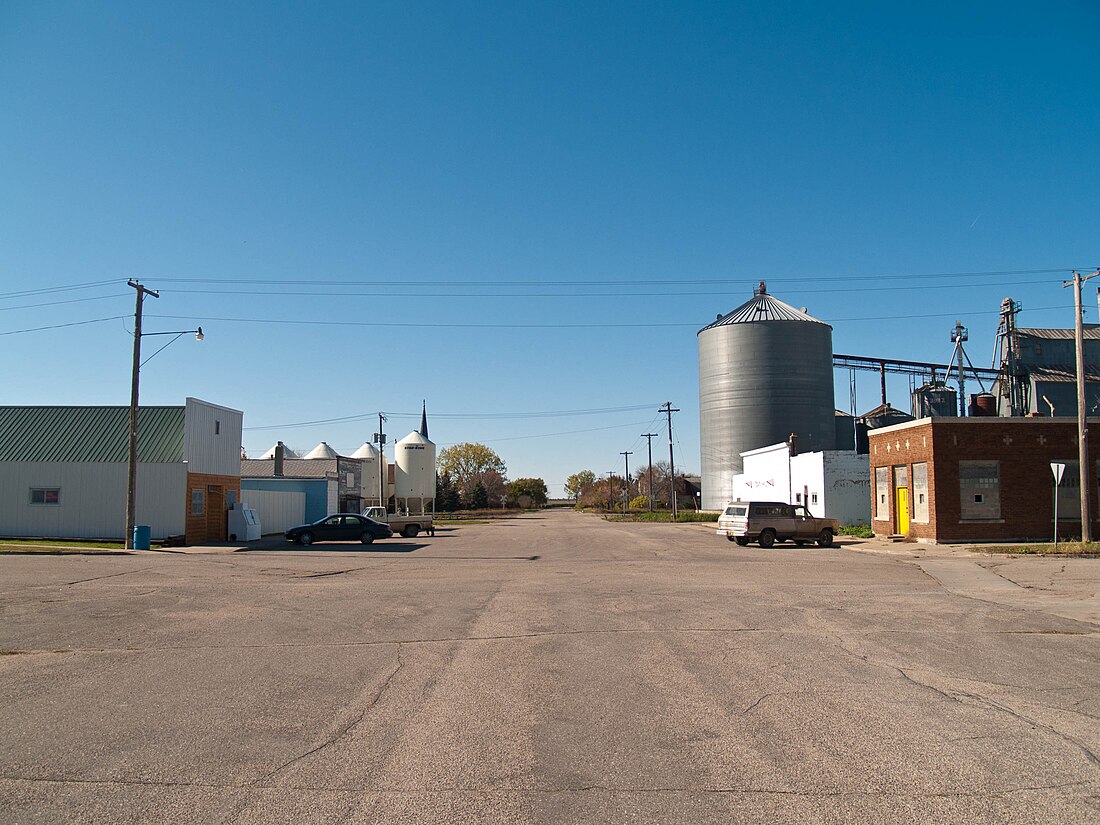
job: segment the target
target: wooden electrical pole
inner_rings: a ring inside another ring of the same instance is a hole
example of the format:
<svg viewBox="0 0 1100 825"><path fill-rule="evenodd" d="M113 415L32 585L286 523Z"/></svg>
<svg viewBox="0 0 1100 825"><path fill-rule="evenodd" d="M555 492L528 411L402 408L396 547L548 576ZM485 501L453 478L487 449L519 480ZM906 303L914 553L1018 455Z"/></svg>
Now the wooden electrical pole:
<svg viewBox="0 0 1100 825"><path fill-rule="evenodd" d="M1100 275L1100 268L1096 272L1083 278L1077 271L1073 272L1073 280L1062 283L1064 288L1073 284L1075 301L1075 336L1079 442L1079 475L1082 542L1091 542L1090 471L1087 442L1088 435L1083 326L1082 299L1081 287L1084 282Z"/></svg>
<svg viewBox="0 0 1100 825"><path fill-rule="evenodd" d="M145 294L158 299L159 293L146 288L138 282L130 279L128 285L136 290L136 307L135 311L131 394L129 416L127 484L127 495L125 517L125 531L124 540L126 549L134 549L134 530L136 522L136 486L139 386L143 301Z"/></svg>

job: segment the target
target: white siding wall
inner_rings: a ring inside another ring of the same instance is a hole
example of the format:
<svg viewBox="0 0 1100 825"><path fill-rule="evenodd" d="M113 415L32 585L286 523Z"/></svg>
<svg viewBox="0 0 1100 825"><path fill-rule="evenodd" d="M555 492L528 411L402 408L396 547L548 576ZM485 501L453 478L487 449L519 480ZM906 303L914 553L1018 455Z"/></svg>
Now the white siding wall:
<svg viewBox="0 0 1100 825"><path fill-rule="evenodd" d="M127 467L125 463L50 463L0 462L0 534L11 536L90 538L121 538L125 530L125 507L127 483ZM136 524L151 526L151 536L157 539L184 533L186 497L186 467L182 464L139 464L137 469ZM60 488L60 505L31 505L29 489L33 488Z"/></svg>
<svg viewBox="0 0 1100 825"><path fill-rule="evenodd" d="M326 514L331 514L339 512L339 487L337 478L331 478L328 480L327 499L327 510Z"/></svg>
<svg viewBox="0 0 1100 825"><path fill-rule="evenodd" d="M842 524L870 524L872 496L870 479L869 456L845 451L824 453L826 515L837 519Z"/></svg>
<svg viewBox="0 0 1100 825"><path fill-rule="evenodd" d="M184 457L190 472L220 475L239 476L243 420L243 413L193 398L186 398L184 440Z"/></svg>
<svg viewBox="0 0 1100 825"><path fill-rule="evenodd" d="M785 443L742 454L744 473L734 478L731 498L746 501L787 501L790 491L790 466L788 462L789 451Z"/></svg>
<svg viewBox="0 0 1100 825"><path fill-rule="evenodd" d="M257 510L260 520L261 531L264 535L281 533L292 527L300 525L305 521L305 494L300 492L265 490L242 490L242 501Z"/></svg>
<svg viewBox="0 0 1100 825"><path fill-rule="evenodd" d="M827 510L825 491L826 482L824 472L823 452L812 452L794 456L791 460L792 472L792 486L791 503L804 503L812 514L819 517L833 516Z"/></svg>

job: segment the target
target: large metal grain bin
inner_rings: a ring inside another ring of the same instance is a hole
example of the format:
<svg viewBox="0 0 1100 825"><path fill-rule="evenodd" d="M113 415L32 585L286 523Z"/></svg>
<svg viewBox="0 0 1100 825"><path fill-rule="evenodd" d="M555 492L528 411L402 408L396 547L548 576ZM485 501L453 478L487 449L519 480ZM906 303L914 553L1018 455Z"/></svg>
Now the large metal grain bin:
<svg viewBox="0 0 1100 825"><path fill-rule="evenodd" d="M835 449L835 421L831 326L769 295L763 282L752 299L698 332L699 359L702 508L718 510L730 499L733 477L742 472L741 452L787 441L794 432L800 452Z"/></svg>

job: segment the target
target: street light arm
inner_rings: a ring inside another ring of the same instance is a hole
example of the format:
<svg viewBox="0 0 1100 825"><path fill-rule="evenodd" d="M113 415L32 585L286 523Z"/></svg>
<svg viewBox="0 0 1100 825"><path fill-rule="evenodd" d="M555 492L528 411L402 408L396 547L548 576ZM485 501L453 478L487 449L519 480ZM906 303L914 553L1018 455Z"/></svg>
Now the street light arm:
<svg viewBox="0 0 1100 825"><path fill-rule="evenodd" d="M190 330L167 332L141 333L142 337L153 335L175 335L172 339L139 364L139 368L142 367L157 355L177 340L182 336L187 334L194 333L198 342L204 340L204 335L200 326L195 330Z"/></svg>

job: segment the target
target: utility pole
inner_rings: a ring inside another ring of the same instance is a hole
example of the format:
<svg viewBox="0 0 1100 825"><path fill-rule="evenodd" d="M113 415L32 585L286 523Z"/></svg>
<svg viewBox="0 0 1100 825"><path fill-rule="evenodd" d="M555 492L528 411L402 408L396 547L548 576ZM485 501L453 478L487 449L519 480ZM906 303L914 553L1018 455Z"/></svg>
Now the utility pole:
<svg viewBox="0 0 1100 825"><path fill-rule="evenodd" d="M647 438L648 452L648 484L649 512L653 512L653 473L652 450L652 438L659 434L653 433L646 433L641 436Z"/></svg>
<svg viewBox="0 0 1100 825"><path fill-rule="evenodd" d="M671 413L681 411L671 407L671 403L669 400L659 411L667 414L670 464L670 476L672 519L675 521L677 517L677 499L675 481L673 443Z"/></svg>
<svg viewBox="0 0 1100 825"><path fill-rule="evenodd" d="M1096 272L1083 278L1078 272L1074 271L1072 281L1063 282L1063 288L1074 285L1075 307L1076 383L1077 387L1079 442L1079 472L1082 542L1091 542L1090 480L1091 474L1088 459L1088 437L1086 391L1084 364L1084 352L1082 298L1081 286L1084 282L1100 275L1100 268Z"/></svg>
<svg viewBox="0 0 1100 825"><path fill-rule="evenodd" d="M374 441L378 444L379 456L379 503L385 514L386 510L384 452L386 437L383 430L386 418L382 412L379 413L379 432L374 434Z"/></svg>
<svg viewBox="0 0 1100 825"><path fill-rule="evenodd" d="M127 284L136 290L136 302L134 328L132 379L129 418L128 450L127 493L125 520L125 534L124 539L126 549L134 549L134 529L136 521L136 487L139 381L143 302L145 294L159 299L159 293L148 289L131 278Z"/></svg>
<svg viewBox="0 0 1100 825"><path fill-rule="evenodd" d="M619 454L624 455L625 466L623 504L623 510L624 516L627 511L628 498L629 494L630 477L629 472L629 456L633 453L629 451L624 451Z"/></svg>
<svg viewBox="0 0 1100 825"><path fill-rule="evenodd" d="M614 471L607 471L608 481L608 511L610 512L613 507L613 487L612 483Z"/></svg>

